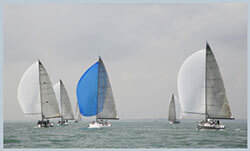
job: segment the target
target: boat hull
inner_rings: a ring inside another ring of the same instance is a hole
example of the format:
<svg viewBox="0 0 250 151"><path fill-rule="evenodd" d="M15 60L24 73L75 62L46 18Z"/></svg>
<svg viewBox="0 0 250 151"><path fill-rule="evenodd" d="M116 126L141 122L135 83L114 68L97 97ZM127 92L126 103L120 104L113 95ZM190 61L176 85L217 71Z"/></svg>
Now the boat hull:
<svg viewBox="0 0 250 151"><path fill-rule="evenodd" d="M169 121L170 124L180 124L180 121Z"/></svg>
<svg viewBox="0 0 250 151"><path fill-rule="evenodd" d="M54 127L54 123L52 122L46 123L48 122L41 122L37 124L37 127L40 128L45 127L43 128Z"/></svg>
<svg viewBox="0 0 250 151"><path fill-rule="evenodd" d="M64 120L62 121L58 121L58 125L65 126L69 125L68 124L68 120Z"/></svg>
<svg viewBox="0 0 250 151"><path fill-rule="evenodd" d="M67 123L62 123L58 124L58 126L67 126L69 124Z"/></svg>
<svg viewBox="0 0 250 151"><path fill-rule="evenodd" d="M207 122L205 123L199 123L197 126L198 129L214 129L217 130L224 129L227 127L224 125L216 124L212 124Z"/></svg>
<svg viewBox="0 0 250 151"><path fill-rule="evenodd" d="M93 123L94 122L90 123L88 128L100 128L105 127L109 127L112 125L109 123L104 123L106 124L102 123L96 122Z"/></svg>

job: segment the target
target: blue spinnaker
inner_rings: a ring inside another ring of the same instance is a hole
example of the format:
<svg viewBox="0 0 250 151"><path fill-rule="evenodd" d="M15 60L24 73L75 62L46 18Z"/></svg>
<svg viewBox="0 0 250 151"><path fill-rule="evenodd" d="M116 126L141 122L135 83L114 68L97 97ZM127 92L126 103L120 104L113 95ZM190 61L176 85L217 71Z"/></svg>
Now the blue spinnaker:
<svg viewBox="0 0 250 151"><path fill-rule="evenodd" d="M80 113L84 116L92 116L97 115L97 98L98 80L98 70L99 62L97 62L89 68L83 75L80 79L77 86L77 98L80 111Z"/></svg>

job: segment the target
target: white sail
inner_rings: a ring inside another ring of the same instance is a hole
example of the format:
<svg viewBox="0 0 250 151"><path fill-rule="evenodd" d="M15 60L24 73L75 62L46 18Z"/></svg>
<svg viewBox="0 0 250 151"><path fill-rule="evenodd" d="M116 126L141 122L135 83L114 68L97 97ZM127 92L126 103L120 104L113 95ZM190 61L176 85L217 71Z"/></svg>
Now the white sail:
<svg viewBox="0 0 250 151"><path fill-rule="evenodd" d="M184 113L204 114L206 118L219 119L223 119L232 118L232 116L226 94L222 78L215 58L211 49L207 43L206 49L196 52L186 59L182 65L178 74L178 90L180 98L180 102Z"/></svg>
<svg viewBox="0 0 250 151"><path fill-rule="evenodd" d="M183 63L180 69L178 74L178 78L177 82L179 98L183 114L184 118L186 112L191 112L199 114L204 114L205 112L205 51L204 49L197 52L196 52L187 58Z"/></svg>
<svg viewBox="0 0 250 151"><path fill-rule="evenodd" d="M117 119L117 113L116 111L114 99L112 91L110 82L104 64L100 57L99 62L98 79L98 113L97 118L100 119Z"/></svg>
<svg viewBox="0 0 250 151"><path fill-rule="evenodd" d="M221 75L220 71L218 66L214 55L211 49L207 43L206 54L206 108L207 106L206 111L207 118L224 118L224 119L228 118L232 118L232 114L231 113L230 108L226 94L223 81Z"/></svg>
<svg viewBox="0 0 250 151"><path fill-rule="evenodd" d="M174 94L173 94L170 100L169 106L169 110L168 119L170 121L175 121L176 119L176 110L175 101Z"/></svg>
<svg viewBox="0 0 250 151"><path fill-rule="evenodd" d="M57 100L58 103L59 113L61 113L61 101L60 88L60 82L57 83L53 86Z"/></svg>
<svg viewBox="0 0 250 151"><path fill-rule="evenodd" d="M32 119L41 119L41 106L40 95L39 76L39 70L38 61L37 61L28 68L23 75L21 79L19 84L18 89L17 95L18 101L23 111L25 116Z"/></svg>
<svg viewBox="0 0 250 151"><path fill-rule="evenodd" d="M63 119L68 120L74 119L74 118L72 110L70 101L66 90L64 85L62 81L60 80L56 85L55 83L54 88L56 95L59 107L60 115L61 115Z"/></svg>
<svg viewBox="0 0 250 151"><path fill-rule="evenodd" d="M82 120L81 119L81 115L79 109L78 103L77 102L76 107L75 120L78 121Z"/></svg>
<svg viewBox="0 0 250 151"><path fill-rule="evenodd" d="M25 115L26 116L31 118L42 119L46 118L46 119L55 117L59 117L59 112L58 105L57 103L55 94L53 89L47 72L43 65L42 65L40 61L37 61L27 69L23 76L21 80L18 88L18 92L17 96L19 103L22 108Z"/></svg>
<svg viewBox="0 0 250 151"><path fill-rule="evenodd" d="M59 111L58 105L55 94L54 90L51 83L50 79L46 70L39 60L39 68L40 86L40 95L42 107L42 116L47 119L49 118L53 118L58 117L60 116Z"/></svg>

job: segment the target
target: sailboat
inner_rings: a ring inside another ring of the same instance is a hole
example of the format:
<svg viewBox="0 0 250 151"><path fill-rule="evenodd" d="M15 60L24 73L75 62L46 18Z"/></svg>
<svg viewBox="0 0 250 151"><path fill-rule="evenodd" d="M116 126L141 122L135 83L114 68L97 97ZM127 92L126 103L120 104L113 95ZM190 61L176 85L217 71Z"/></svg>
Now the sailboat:
<svg viewBox="0 0 250 151"><path fill-rule="evenodd" d="M76 107L75 119L75 123L79 123L77 122L81 120L81 115L79 110L79 106L77 102Z"/></svg>
<svg viewBox="0 0 250 151"><path fill-rule="evenodd" d="M180 96L180 101L184 114L197 114L205 116L205 119L200 122L197 126L198 129L224 129L225 125L220 124L220 119L232 120L233 119L226 93L222 77L217 63L214 55L208 43L206 43L206 49L200 50L196 52L186 59L182 65L178 74L178 92Z"/></svg>
<svg viewBox="0 0 250 151"><path fill-rule="evenodd" d="M59 82L58 83L54 85L54 88L56 96L59 106L59 110L61 118L58 122L58 124L63 125L68 125L68 120L74 120L74 116L71 108L71 105L68 94L62 81L63 80L59 80Z"/></svg>
<svg viewBox="0 0 250 151"><path fill-rule="evenodd" d="M175 98L173 93L169 104L169 110L168 119L170 124L178 124L181 122L179 121L178 121L176 117L176 113Z"/></svg>
<svg viewBox="0 0 250 151"><path fill-rule="evenodd" d="M154 115L153 119L153 122L158 122L156 117Z"/></svg>
<svg viewBox="0 0 250 151"><path fill-rule="evenodd" d="M80 111L81 114L86 117L96 116L96 121L92 121L89 125L89 128L95 128L108 127L112 125L106 121L109 120L118 120L115 104L110 82L108 76L108 75L101 57L99 57L99 60L94 64L83 74L78 83L77 88L77 98Z"/></svg>
<svg viewBox="0 0 250 151"><path fill-rule="evenodd" d="M23 75L20 82L18 87L17 98L20 105L26 117L33 119L39 119L37 123L38 128L39 127L51 127L55 125L48 120L52 118L56 118L60 117L58 105L53 87L52 86L49 76L45 68L39 60L38 60L27 69Z"/></svg>

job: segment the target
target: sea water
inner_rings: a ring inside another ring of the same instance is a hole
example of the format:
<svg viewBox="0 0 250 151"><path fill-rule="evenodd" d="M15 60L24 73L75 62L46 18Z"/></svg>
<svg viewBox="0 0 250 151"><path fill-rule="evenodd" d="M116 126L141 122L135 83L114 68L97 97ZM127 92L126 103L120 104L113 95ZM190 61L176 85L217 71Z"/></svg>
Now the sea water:
<svg viewBox="0 0 250 151"><path fill-rule="evenodd" d="M98 129L92 129L88 128L89 121L84 120L77 123L70 122L68 126L57 126L50 128L36 128L36 122L4 122L4 148L247 148L247 121L245 120L221 121L222 124L226 125L226 129L220 130L198 130L197 128L198 120L184 120L179 124L169 124L166 119L156 121L152 120L127 120L111 121L112 126Z"/></svg>

